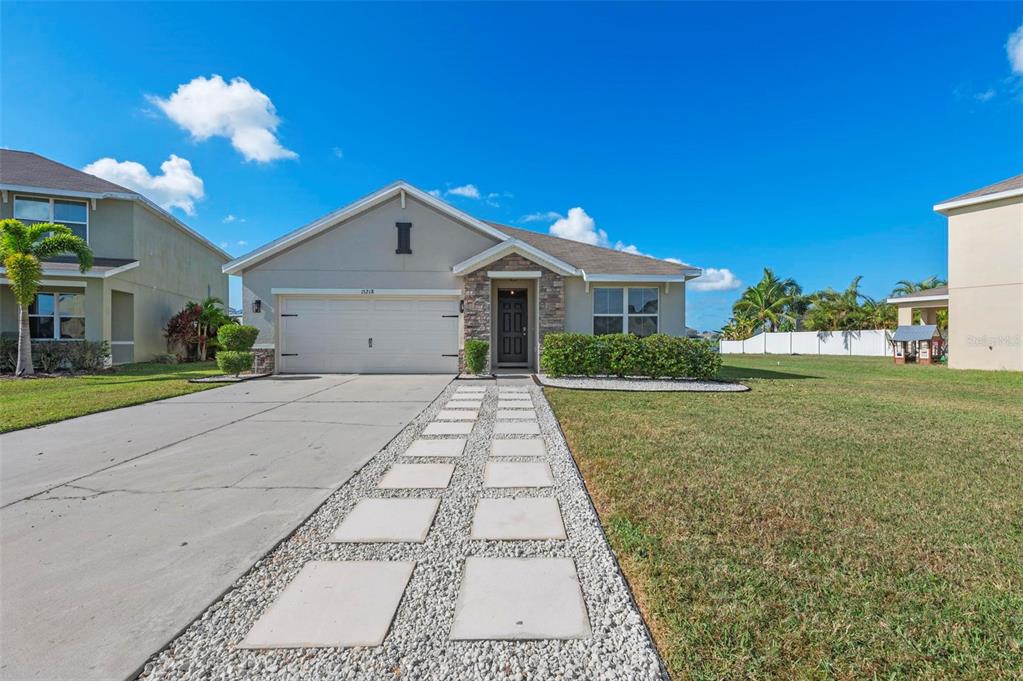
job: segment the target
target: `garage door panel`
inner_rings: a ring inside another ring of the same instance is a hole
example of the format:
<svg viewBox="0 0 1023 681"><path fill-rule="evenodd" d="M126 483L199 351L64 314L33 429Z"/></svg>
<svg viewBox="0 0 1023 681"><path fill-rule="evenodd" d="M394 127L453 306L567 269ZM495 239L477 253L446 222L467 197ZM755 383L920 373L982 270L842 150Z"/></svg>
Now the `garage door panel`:
<svg viewBox="0 0 1023 681"><path fill-rule="evenodd" d="M344 373L457 373L458 300L402 299L398 300L318 298L295 298L283 299L281 323L281 372Z"/></svg>

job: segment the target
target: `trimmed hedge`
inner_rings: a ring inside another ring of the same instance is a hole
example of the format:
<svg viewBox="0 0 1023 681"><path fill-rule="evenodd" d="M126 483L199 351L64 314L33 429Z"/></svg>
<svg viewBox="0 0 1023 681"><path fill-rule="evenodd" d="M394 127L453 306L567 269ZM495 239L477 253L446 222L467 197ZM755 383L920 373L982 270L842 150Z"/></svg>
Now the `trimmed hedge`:
<svg viewBox="0 0 1023 681"><path fill-rule="evenodd" d="M483 373L486 369L489 352L489 342L482 340L471 339L465 341L464 348L464 354L466 366L470 373L478 375Z"/></svg>
<svg viewBox="0 0 1023 681"><path fill-rule="evenodd" d="M228 350L221 350L216 355L216 361L219 368L226 374L234 374L236 377L243 371L251 369L253 362L253 353L244 351Z"/></svg>
<svg viewBox="0 0 1023 681"><path fill-rule="evenodd" d="M217 340L219 348L230 351L247 351L251 349L254 344L259 332L256 327L237 324L226 324L219 327L217 334Z"/></svg>
<svg viewBox="0 0 1023 681"><path fill-rule="evenodd" d="M553 377L575 375L646 376L652 378L676 378L707 379L716 375L721 365L721 358L706 341L658 334L642 338L631 334L616 334L596 336L573 333L551 333L544 337L541 359L541 371Z"/></svg>

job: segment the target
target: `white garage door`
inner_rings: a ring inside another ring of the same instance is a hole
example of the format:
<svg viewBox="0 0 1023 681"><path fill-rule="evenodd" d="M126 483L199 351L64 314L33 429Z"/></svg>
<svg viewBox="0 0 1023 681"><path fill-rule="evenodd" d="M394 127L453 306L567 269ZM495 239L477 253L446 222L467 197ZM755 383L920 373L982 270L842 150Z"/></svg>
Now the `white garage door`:
<svg viewBox="0 0 1023 681"><path fill-rule="evenodd" d="M281 371L288 373L456 373L458 368L458 299L350 299L302 297L282 297L280 322L281 346Z"/></svg>

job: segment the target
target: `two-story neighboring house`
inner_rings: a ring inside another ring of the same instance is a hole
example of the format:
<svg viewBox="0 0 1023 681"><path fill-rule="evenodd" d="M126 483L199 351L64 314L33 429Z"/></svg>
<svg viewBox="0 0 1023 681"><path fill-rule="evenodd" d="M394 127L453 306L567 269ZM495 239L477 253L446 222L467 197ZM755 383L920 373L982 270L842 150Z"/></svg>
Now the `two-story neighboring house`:
<svg viewBox="0 0 1023 681"><path fill-rule="evenodd" d="M153 355L168 352L163 330L167 320L187 303L213 296L227 301L228 281L221 267L232 257L139 193L29 152L3 149L0 154L0 218L16 218L26 223L47 221L64 224L88 242L95 256L93 269L82 275L72 257L43 262L42 286L29 312L32 340L74 340L109 341L114 364L149 360ZM0 265L0 335L18 335L18 308L4 270Z"/></svg>

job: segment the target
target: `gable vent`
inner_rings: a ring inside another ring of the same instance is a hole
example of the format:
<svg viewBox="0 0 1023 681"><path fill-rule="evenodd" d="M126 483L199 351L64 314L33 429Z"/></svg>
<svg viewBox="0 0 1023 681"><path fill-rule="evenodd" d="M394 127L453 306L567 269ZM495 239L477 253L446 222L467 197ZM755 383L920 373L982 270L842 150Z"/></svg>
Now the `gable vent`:
<svg viewBox="0 0 1023 681"><path fill-rule="evenodd" d="M397 247L395 252L398 254L411 254L411 233L412 223L406 222L396 222L397 234Z"/></svg>

